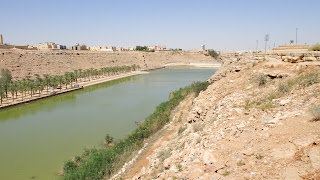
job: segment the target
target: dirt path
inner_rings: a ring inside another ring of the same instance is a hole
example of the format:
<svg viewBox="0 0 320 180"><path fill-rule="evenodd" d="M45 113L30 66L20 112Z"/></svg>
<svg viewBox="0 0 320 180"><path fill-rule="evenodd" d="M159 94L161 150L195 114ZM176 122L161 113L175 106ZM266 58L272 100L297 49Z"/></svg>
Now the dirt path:
<svg viewBox="0 0 320 180"><path fill-rule="evenodd" d="M149 164L148 156L150 156L153 152L156 149L160 146L162 146L165 142L169 140L171 136L178 132L179 128L185 123L181 120L185 120L187 116L189 110L192 104L192 102L194 98L194 94L187 96L187 98L181 102L177 108L172 112L171 117L172 121L162 129L146 141L148 144L141 154L140 156L135 163L128 168L122 176L122 177L126 177L123 179L131 179L135 178L134 176L138 173L145 167Z"/></svg>

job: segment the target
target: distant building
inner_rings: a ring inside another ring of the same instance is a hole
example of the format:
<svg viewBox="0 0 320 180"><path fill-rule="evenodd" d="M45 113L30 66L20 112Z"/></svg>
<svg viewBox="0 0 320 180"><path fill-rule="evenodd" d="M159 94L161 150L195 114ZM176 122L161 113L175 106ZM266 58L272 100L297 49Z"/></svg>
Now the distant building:
<svg viewBox="0 0 320 180"><path fill-rule="evenodd" d="M134 51L135 49L135 47L128 47L127 49L130 51Z"/></svg>
<svg viewBox="0 0 320 180"><path fill-rule="evenodd" d="M106 49L111 49L112 51L116 51L116 47L111 46L107 46Z"/></svg>
<svg viewBox="0 0 320 180"><path fill-rule="evenodd" d="M147 48L150 52L151 51L155 49L155 46L147 46Z"/></svg>
<svg viewBox="0 0 320 180"><path fill-rule="evenodd" d="M102 47L98 46L96 47L89 47L88 50L93 51L101 51Z"/></svg>
<svg viewBox="0 0 320 180"><path fill-rule="evenodd" d="M86 45L82 44L81 46L78 42L76 45L72 46L72 48L70 49L75 50L88 50Z"/></svg>
<svg viewBox="0 0 320 180"><path fill-rule="evenodd" d="M205 45L201 45L201 50L203 51L207 50L205 48Z"/></svg>
<svg viewBox="0 0 320 180"><path fill-rule="evenodd" d="M10 49L14 48L14 45L9 45L5 44L1 45L0 43L0 49Z"/></svg>
<svg viewBox="0 0 320 180"><path fill-rule="evenodd" d="M162 51L166 50L166 46L149 46L147 47L149 51Z"/></svg>
<svg viewBox="0 0 320 180"><path fill-rule="evenodd" d="M166 50L166 46L155 46L154 49L156 51L162 51Z"/></svg>
<svg viewBox="0 0 320 180"><path fill-rule="evenodd" d="M123 51L123 48L121 47L116 47L116 51Z"/></svg>
<svg viewBox="0 0 320 180"><path fill-rule="evenodd" d="M0 36L0 45L3 45L3 37L1 33Z"/></svg>
<svg viewBox="0 0 320 180"><path fill-rule="evenodd" d="M57 49L59 49L63 50L67 49L66 45L57 45Z"/></svg>
<svg viewBox="0 0 320 180"><path fill-rule="evenodd" d="M62 49L66 49L66 46L64 45L60 45L53 42L46 42L43 44L40 43L34 46L35 47L39 50L53 50Z"/></svg>
<svg viewBox="0 0 320 180"><path fill-rule="evenodd" d="M29 49L29 45L24 45L26 46L14 46L15 49L23 49L28 50Z"/></svg>

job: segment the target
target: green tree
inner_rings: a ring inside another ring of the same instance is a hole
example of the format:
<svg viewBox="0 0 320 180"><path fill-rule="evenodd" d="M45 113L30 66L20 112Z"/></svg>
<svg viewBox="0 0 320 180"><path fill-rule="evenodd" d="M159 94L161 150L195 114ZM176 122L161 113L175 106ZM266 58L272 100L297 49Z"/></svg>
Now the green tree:
<svg viewBox="0 0 320 180"><path fill-rule="evenodd" d="M217 58L219 54L214 50L208 50L209 55L212 57Z"/></svg>
<svg viewBox="0 0 320 180"><path fill-rule="evenodd" d="M4 97L5 97L5 89L3 85L3 84L0 83L0 105L2 105Z"/></svg>
<svg viewBox="0 0 320 180"><path fill-rule="evenodd" d="M44 79L43 80L44 85L46 86L47 92L48 94L49 87L51 80L51 79L50 75L46 74L43 74Z"/></svg>
<svg viewBox="0 0 320 180"><path fill-rule="evenodd" d="M12 80L12 76L10 71L7 69L1 69L0 74L0 82L3 86L5 93L5 97L7 97L8 87L9 89L9 84L10 84Z"/></svg>

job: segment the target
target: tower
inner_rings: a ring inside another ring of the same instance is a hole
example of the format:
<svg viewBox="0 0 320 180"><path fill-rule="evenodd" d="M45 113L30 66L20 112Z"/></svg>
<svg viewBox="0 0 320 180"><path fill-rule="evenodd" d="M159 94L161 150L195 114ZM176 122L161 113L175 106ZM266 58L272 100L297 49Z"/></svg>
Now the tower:
<svg viewBox="0 0 320 180"><path fill-rule="evenodd" d="M3 45L3 37L1 33L0 36L0 45Z"/></svg>
<svg viewBox="0 0 320 180"><path fill-rule="evenodd" d="M201 50L204 51L205 51L205 45L201 45Z"/></svg>

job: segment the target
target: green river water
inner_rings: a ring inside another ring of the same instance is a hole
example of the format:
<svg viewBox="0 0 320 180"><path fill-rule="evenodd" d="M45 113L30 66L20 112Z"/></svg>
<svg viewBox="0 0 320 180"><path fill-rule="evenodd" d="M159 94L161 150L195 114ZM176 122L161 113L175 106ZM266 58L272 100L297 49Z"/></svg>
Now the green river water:
<svg viewBox="0 0 320 180"><path fill-rule="evenodd" d="M138 75L96 85L74 92L11 108L0 110L0 180L26 180L30 179L49 180L61 179L56 175L62 167L64 161L82 153L84 148L89 147L102 147L103 139L107 133L118 139L123 138L137 127L134 121L140 121L150 115L157 105L168 100L169 93L180 88L188 85L195 81L203 81L207 79L215 73L216 69L164 69L153 71L149 74Z"/></svg>

